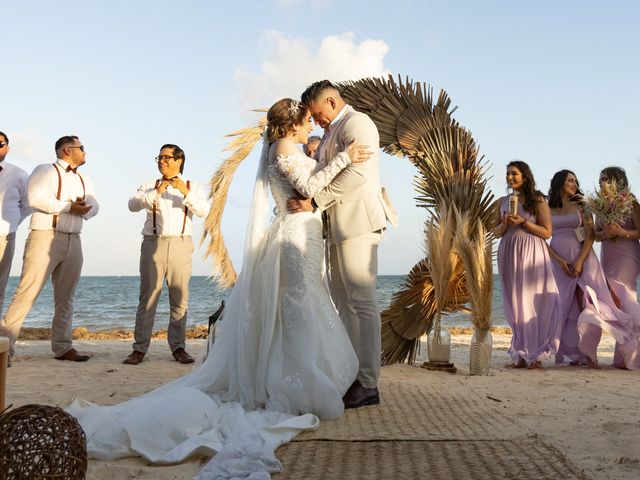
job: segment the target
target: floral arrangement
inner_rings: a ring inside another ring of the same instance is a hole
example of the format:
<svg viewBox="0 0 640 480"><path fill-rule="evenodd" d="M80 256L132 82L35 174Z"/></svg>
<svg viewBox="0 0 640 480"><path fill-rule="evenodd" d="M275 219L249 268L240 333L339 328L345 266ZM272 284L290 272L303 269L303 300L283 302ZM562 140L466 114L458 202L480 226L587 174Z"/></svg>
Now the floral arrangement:
<svg viewBox="0 0 640 480"><path fill-rule="evenodd" d="M607 182L602 185L601 189L592 194L587 197L587 204L596 217L606 224L621 224L631 216L635 199L634 195L629 191L628 187L619 187L616 182Z"/></svg>

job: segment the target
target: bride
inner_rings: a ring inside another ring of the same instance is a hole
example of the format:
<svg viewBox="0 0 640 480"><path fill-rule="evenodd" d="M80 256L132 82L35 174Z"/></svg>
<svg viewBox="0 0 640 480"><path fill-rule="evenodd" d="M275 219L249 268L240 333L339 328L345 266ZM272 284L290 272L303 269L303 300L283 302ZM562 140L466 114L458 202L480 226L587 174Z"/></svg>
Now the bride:
<svg viewBox="0 0 640 480"><path fill-rule="evenodd" d="M76 400L67 410L78 418L86 434L89 456L100 459L114 459L139 455L155 463L176 463L196 453L215 455L195 479L240 478L263 479L282 469L273 451L301 431L318 427L319 419L335 419L343 414L342 397L356 378L358 367L357 357L333 304L322 275L324 250L322 236L322 222L319 212L287 213L286 201L297 193L311 198L352 162L366 161L371 153L367 147L351 145L322 168L299 150L297 144L305 144L312 128L311 117L305 106L294 100L282 99L270 108L267 115L268 125L255 184L241 272L227 302L216 341L204 363L189 374L147 394L113 406L99 406ZM275 219L267 226L269 210L268 188L276 202Z"/></svg>

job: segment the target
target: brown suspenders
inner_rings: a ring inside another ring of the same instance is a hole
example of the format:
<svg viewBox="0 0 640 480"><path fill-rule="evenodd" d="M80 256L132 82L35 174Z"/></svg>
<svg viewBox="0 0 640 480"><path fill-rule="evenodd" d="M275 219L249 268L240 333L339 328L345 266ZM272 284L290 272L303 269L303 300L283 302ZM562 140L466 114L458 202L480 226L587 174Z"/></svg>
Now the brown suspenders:
<svg viewBox="0 0 640 480"><path fill-rule="evenodd" d="M153 228L153 232L154 236L158 236L157 231L157 209L156 202L154 202L152 208ZM180 236L184 235L186 223L188 212L188 208L186 205L184 208L184 215L181 233ZM155 184L154 189L158 188L162 180L156 180ZM190 190L190 182L188 179L186 183L187 190Z"/></svg>
<svg viewBox="0 0 640 480"><path fill-rule="evenodd" d="M188 211L188 207L186 206L185 205L184 210L183 224L182 226L181 235L184 235L184 231L185 229ZM190 182L188 179L186 183L187 190L190 190Z"/></svg>
<svg viewBox="0 0 640 480"><path fill-rule="evenodd" d="M156 216L156 202L155 200L152 207L153 227L153 232L154 236L158 237L157 233ZM153 188L157 190L161 182L161 180L156 180L155 187Z"/></svg>
<svg viewBox="0 0 640 480"><path fill-rule="evenodd" d="M53 165L58 177L58 185L56 197L57 200L60 200L61 194L62 182L62 178L57 164L53 162ZM78 172L77 174L82 184L83 190L83 194L82 199L84 200L86 196L86 189L85 184L81 175ZM54 213L52 221L52 226L55 231L57 224L57 215Z"/></svg>

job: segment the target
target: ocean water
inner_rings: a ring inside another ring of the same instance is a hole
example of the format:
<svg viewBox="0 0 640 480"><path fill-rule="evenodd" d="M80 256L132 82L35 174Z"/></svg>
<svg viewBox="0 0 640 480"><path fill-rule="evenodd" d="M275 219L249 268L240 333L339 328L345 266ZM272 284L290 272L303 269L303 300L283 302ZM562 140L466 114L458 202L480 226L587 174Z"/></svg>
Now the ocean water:
<svg viewBox="0 0 640 480"><path fill-rule="evenodd" d="M74 327L85 327L91 330L134 329L139 292L139 276L82 276L76 292L74 307ZM226 292L216 289L214 282L206 276L193 276L190 283L190 295L188 321L189 326L207 324L208 318L218 307ZM53 294L51 284L48 282L23 325L27 327L50 327L53 314ZM390 303L393 294L400 289L405 278L405 275L389 276L378 276L377 288L381 310L385 309ZM497 276L494 276L493 307L493 326L507 326L502 307L502 296ZM168 293L165 287L159 302L154 329L166 329L169 319ZM444 321L447 326L457 326L466 327L471 325L467 314L455 314L445 317ZM19 277L11 277L7 288L4 309L7 308L17 285Z"/></svg>

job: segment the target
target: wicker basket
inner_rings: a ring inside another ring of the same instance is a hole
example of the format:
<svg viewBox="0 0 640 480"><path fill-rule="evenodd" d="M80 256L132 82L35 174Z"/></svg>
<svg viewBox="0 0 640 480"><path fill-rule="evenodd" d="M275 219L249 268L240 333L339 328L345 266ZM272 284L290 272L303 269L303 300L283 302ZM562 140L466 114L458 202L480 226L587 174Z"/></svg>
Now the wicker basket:
<svg viewBox="0 0 640 480"><path fill-rule="evenodd" d="M6 412L0 416L0 478L8 480L46 480L51 479L78 480L85 479L87 464L86 439L84 432L75 418L58 407L30 404Z"/></svg>

